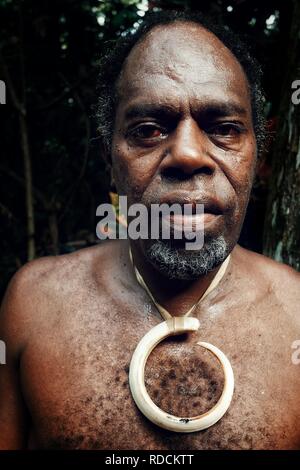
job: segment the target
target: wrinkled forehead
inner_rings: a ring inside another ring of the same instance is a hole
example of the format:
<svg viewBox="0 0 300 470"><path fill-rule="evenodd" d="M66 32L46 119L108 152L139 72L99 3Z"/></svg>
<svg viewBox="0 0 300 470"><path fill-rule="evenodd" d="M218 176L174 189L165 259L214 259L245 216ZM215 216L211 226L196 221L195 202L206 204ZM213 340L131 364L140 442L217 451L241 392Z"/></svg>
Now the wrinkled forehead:
<svg viewBox="0 0 300 470"><path fill-rule="evenodd" d="M123 101L143 97L152 98L157 101L172 97L176 99L185 96L189 99L195 98L200 100L205 94L218 100L218 95L237 101L243 101L243 105L250 105L250 97L248 81L242 68L238 61L228 48L212 33L194 23L179 22L168 25L155 26L131 51L125 62L117 84L119 100Z"/></svg>

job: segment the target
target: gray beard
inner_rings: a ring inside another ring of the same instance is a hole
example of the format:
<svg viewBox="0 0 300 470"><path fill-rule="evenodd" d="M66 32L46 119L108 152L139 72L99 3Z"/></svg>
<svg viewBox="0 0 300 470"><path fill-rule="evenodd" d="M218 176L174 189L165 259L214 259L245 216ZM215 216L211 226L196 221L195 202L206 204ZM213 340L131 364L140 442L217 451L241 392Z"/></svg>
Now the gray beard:
<svg viewBox="0 0 300 470"><path fill-rule="evenodd" d="M173 247L161 240L157 240L146 249L146 257L156 269L169 279L188 280L194 280L206 274L214 269L218 266L226 259L230 252L230 248L222 235L215 239L206 241L203 247L199 250L195 251L180 249Z"/></svg>

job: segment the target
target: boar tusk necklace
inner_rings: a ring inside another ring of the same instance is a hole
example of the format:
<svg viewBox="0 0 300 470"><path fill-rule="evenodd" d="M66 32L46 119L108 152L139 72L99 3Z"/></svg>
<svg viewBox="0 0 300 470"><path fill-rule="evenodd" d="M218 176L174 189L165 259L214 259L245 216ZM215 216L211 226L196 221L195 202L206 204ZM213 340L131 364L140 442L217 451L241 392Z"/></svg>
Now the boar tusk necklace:
<svg viewBox="0 0 300 470"><path fill-rule="evenodd" d="M134 264L131 251L129 250L130 259L132 263L137 280L147 293L165 321L162 322L151 329L141 340L138 344L133 354L130 365L129 374L129 382L130 388L134 401L141 412L153 423L160 427L171 431L187 433L203 430L213 425L223 417L230 405L234 388L234 377L232 368L228 359L222 351L210 343L202 342L198 342L197 344L210 351L217 357L223 369L224 377L224 387L221 395L217 403L208 411L200 415L193 417L181 417L169 414L158 407L152 400L147 392L144 381L145 365L150 354L159 343L168 336L172 336L192 331L196 331L200 328L200 323L198 319L190 316L194 311L200 302L217 286L223 277L229 263L230 255L226 258L209 286L201 297L183 316L177 317L172 317L170 313L159 304L155 300L143 278Z"/></svg>

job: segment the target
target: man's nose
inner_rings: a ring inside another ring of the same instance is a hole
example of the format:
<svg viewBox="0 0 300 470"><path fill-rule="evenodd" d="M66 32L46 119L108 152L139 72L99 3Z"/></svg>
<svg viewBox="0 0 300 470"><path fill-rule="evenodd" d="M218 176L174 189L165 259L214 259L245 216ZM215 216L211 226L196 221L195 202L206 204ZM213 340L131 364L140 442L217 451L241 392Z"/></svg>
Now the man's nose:
<svg viewBox="0 0 300 470"><path fill-rule="evenodd" d="M216 168L216 164L209 154L208 149L209 144L207 135L205 133L198 125L196 121L192 119L188 119L183 121L182 121L174 132L169 142L169 146L166 151L166 155L161 165L161 171L166 176L173 173L182 173L187 176L197 173L213 174Z"/></svg>

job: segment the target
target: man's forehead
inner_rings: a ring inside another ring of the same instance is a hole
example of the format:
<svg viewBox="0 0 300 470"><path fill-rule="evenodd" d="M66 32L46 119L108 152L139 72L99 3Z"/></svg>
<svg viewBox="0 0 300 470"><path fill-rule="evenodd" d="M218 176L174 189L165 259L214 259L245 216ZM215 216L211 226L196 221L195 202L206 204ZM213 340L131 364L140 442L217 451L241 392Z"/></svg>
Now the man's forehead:
<svg viewBox="0 0 300 470"><path fill-rule="evenodd" d="M225 45L214 35L200 26L193 23L174 23L167 26L154 27L133 49L126 60L118 84L118 89L120 96L133 97L149 92L163 96L171 87L176 95L176 88L180 94L185 90L188 95L200 88L204 93L209 93L216 85L229 92L239 90L240 94L248 95L248 83L242 68L237 60Z"/></svg>

